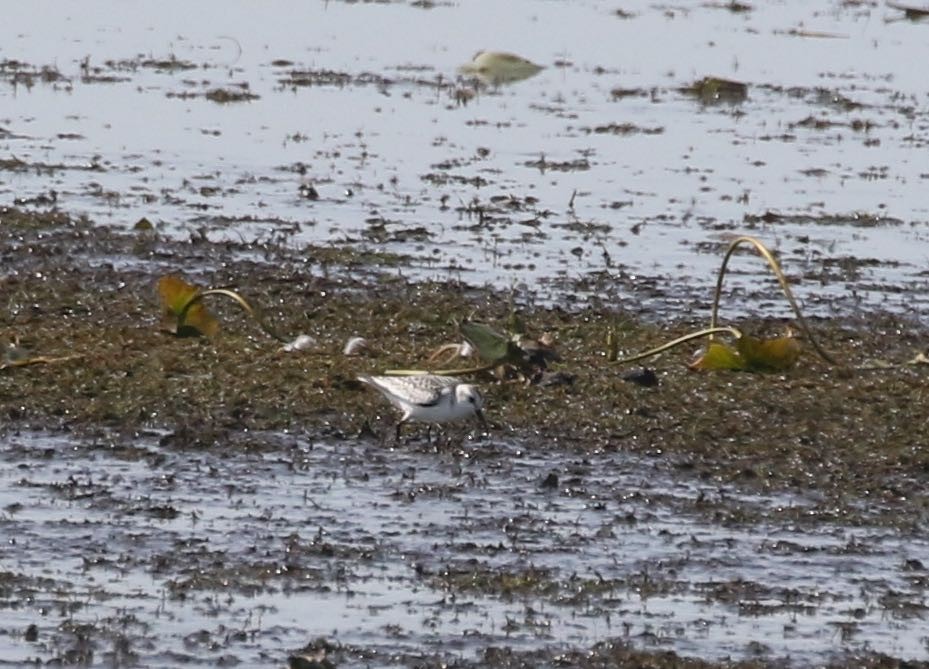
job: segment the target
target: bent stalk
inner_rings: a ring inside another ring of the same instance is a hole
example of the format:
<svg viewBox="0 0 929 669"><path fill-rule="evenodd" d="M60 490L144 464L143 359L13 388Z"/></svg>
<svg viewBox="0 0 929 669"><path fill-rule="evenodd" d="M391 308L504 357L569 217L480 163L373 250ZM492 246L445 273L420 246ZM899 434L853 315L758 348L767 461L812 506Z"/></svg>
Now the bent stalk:
<svg viewBox="0 0 929 669"><path fill-rule="evenodd" d="M741 338L742 334L737 328L729 326L715 327L715 326L698 331L689 333L666 343L633 356L615 361L615 364L625 364L633 362L656 355L670 349L693 340L704 337L711 337L716 334L721 333L727 333L732 335L737 339Z"/></svg>
<svg viewBox="0 0 929 669"><path fill-rule="evenodd" d="M710 325L711 329L717 327L719 302L722 290L722 285L729 260L738 246L744 243L751 244L755 249L766 261L778 280L782 290L794 313L802 330L817 352L823 359L832 364L838 364L836 360L820 346L800 309L788 283L787 279L776 260L768 249L756 238L749 236L741 236L731 242L723 260L718 276L712 309Z"/></svg>
<svg viewBox="0 0 929 669"><path fill-rule="evenodd" d="M217 288L199 291L186 303L181 311L178 315L178 328L183 326L187 313L193 305L210 295L222 295L231 299L241 306L253 319L266 334L279 341L286 341L271 326L267 324L260 314L238 293L228 289Z"/></svg>

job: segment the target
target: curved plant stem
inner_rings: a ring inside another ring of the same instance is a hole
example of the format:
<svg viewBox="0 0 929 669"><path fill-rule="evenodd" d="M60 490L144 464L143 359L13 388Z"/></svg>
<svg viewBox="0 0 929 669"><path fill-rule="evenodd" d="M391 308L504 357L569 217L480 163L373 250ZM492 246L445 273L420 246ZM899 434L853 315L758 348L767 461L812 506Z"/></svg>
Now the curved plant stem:
<svg viewBox="0 0 929 669"><path fill-rule="evenodd" d="M218 288L199 291L186 303L178 315L178 328L183 326L187 313L193 305L209 295L223 295L231 299L241 306L255 321L264 332L271 337L279 341L286 341L271 326L267 324L263 318L241 295L234 291L227 289Z"/></svg>
<svg viewBox="0 0 929 669"><path fill-rule="evenodd" d="M41 356L5 362L0 363L0 371L11 368L23 367L41 364L53 364L83 358L84 354L72 354L58 357Z"/></svg>
<svg viewBox="0 0 929 669"><path fill-rule="evenodd" d="M430 374L442 376L452 376L474 374L492 370L497 365L493 364L488 364L477 367L458 369L436 370L422 370L404 369L386 370L384 374L390 376L416 376L426 374Z"/></svg>
<svg viewBox="0 0 929 669"><path fill-rule="evenodd" d="M820 346L801 311L788 283L787 279L776 260L768 249L756 238L749 236L740 236L731 242L723 260L718 276L712 309L710 328L717 328L718 316L718 309L722 286L728 262L737 247L744 243L751 244L761 256L765 259L777 278L784 294L794 312L803 331L817 352L823 359L832 364L838 364L836 360Z"/></svg>
<svg viewBox="0 0 929 669"><path fill-rule="evenodd" d="M625 358L615 361L615 364L623 364L633 362L656 355L677 346L702 337L711 337L718 333L727 333L732 335L737 339L742 337L742 333L736 328L729 326L714 327L716 326L689 333L657 347L635 355L631 357Z"/></svg>

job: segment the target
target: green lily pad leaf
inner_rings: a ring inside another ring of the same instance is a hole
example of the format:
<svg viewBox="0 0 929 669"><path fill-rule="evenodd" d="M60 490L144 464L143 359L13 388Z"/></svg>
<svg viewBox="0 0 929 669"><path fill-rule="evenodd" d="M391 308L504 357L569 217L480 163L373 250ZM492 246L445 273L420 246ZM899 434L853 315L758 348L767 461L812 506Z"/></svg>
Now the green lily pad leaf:
<svg viewBox="0 0 929 669"><path fill-rule="evenodd" d="M710 342L706 350L689 366L692 370L736 370L756 372L778 372L787 370L794 366L802 352L802 346L791 331L784 336L771 338L760 338L748 335L743 335L737 339L734 347L716 341Z"/></svg>
<svg viewBox="0 0 929 669"><path fill-rule="evenodd" d="M718 341L711 341L704 351L689 365L690 369L711 371L722 370L742 370L746 369L746 364L739 352L731 347Z"/></svg>
<svg viewBox="0 0 929 669"><path fill-rule="evenodd" d="M459 329L463 337L475 348L482 359L489 363L495 364L505 362L514 356L519 356L520 351L511 338L494 330L487 325L470 321L466 321L460 324Z"/></svg>
<svg viewBox="0 0 929 669"><path fill-rule="evenodd" d="M802 352L802 346L792 332L788 332L785 336L765 339L745 335L737 341L736 347L745 363L747 369L754 371L784 371L793 367Z"/></svg>

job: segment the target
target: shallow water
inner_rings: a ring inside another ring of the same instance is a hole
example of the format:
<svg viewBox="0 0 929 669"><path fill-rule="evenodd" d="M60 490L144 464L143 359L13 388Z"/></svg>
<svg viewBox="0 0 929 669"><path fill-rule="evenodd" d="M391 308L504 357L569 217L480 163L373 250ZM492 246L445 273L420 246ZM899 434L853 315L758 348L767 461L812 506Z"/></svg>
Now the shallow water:
<svg viewBox="0 0 929 669"><path fill-rule="evenodd" d="M516 1L501 6L488 0L454 4L322 2L258 10L248 3L174 3L130 8L114 2L12 6L0 30L2 72L0 158L7 160L0 182L0 200L29 202L54 192L59 206L126 229L145 216L166 233L301 244L332 243L413 254L415 276L460 277L474 284L525 285L554 299L586 290L580 279L597 277L586 289L633 309L642 286L665 285L658 303L709 293L727 236L748 231L775 248L811 309L853 311L875 305L923 316L929 207L926 203L927 95L922 77L910 64L929 44L929 27L884 7L839 2L827 7L796 1L757 4L751 12L734 12L711 3L680 6L626 2L622 19L613 3ZM455 69L480 48L510 49L547 67L538 77L457 103ZM707 75L729 77L750 85L745 101L706 103L679 89ZM204 96L214 88L241 92L240 83L257 99L219 104ZM765 274L759 261L736 261L744 291ZM301 198L300 187L311 184L320 198ZM785 305L764 305L768 315L787 314Z"/></svg>
<svg viewBox="0 0 929 669"><path fill-rule="evenodd" d="M570 456L553 449L535 454L521 444L493 439L429 453L421 440L393 450L373 441L309 442L298 436L258 434L197 451L173 449L170 436L78 438L24 433L8 438L1 455L8 465L0 482L4 534L1 657L12 662L61 658L151 666L214 665L216 661L277 664L318 636L345 647L344 666L395 666L403 654L432 653L470 659L492 644L521 648L587 646L609 637L711 659L753 657L786 658L805 665L838 654L866 649L912 660L929 658L924 622L929 542L900 530L806 522L818 500L786 495L754 495L672 474L667 461L610 453ZM30 625L37 625L35 641L23 638Z"/></svg>
<svg viewBox="0 0 929 669"><path fill-rule="evenodd" d="M406 3L320 3L258 9L248 3L22 3L8 7L0 27L0 203L86 214L97 224L128 230L145 216L165 235L292 245L325 244L409 254L398 273L528 289L541 300L604 299L622 309L676 312L708 298L725 245L733 234L754 233L776 250L808 308L822 315L875 307L925 317L929 207L926 200L927 91L917 60L929 44L929 25L898 20L899 11L850 3L766 2L743 14L707 4L681 7L625 2L626 19L609 2L471 2L423 8ZM396 666L417 655L475 658L488 646L584 648L608 637L704 658L789 658L801 665L864 649L919 661L929 659L925 622L929 548L923 528L836 524L816 495L757 495L675 470L672 457L644 459L616 452L580 456L555 444L497 437L434 453L420 441L391 450L371 440L315 441L302 434L241 434L235 442L193 451L167 433L71 437L23 432L0 445L0 521L8 544L0 556L0 659L149 666L231 663L277 666L317 636L339 645L339 666ZM547 67L531 80L474 95L454 70L480 48L510 49ZM764 315L786 315L758 261L736 258L731 316L761 298ZM748 83L745 100L708 102L680 89L709 74ZM216 88L258 97L224 104L204 97Z"/></svg>

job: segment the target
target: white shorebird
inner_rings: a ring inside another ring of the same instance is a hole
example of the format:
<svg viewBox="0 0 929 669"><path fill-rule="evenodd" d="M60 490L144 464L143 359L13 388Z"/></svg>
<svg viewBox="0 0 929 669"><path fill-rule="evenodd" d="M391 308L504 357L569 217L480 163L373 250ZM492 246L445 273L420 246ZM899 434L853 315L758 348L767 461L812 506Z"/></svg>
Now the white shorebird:
<svg viewBox="0 0 929 669"><path fill-rule="evenodd" d="M396 407L404 413L396 427L396 437L399 441L402 425L412 420L429 423L440 423L464 419L474 415L483 425L487 425L482 412L483 398L476 386L464 383L456 377L427 374L406 376L359 376L358 380L375 388Z"/></svg>

